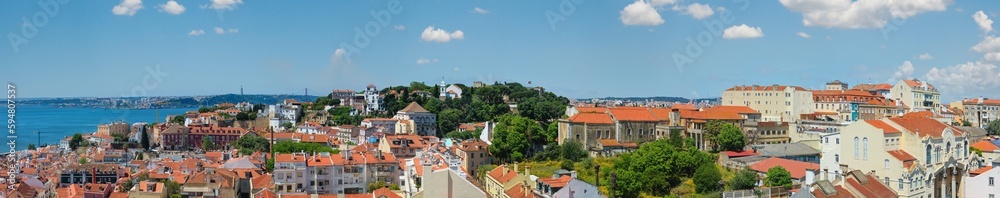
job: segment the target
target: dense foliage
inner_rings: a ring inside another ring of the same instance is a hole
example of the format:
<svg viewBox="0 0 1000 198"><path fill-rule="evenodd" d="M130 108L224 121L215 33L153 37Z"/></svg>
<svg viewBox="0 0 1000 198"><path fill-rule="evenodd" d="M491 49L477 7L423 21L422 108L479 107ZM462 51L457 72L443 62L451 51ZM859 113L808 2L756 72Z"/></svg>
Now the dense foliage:
<svg viewBox="0 0 1000 198"><path fill-rule="evenodd" d="M726 123L721 125L720 131L716 139L717 145L719 149L726 151L742 151L746 144L744 135L738 127L730 123Z"/></svg>
<svg viewBox="0 0 1000 198"><path fill-rule="evenodd" d="M232 147L238 149L241 155L249 155L255 152L269 152L270 148L270 144L266 138L254 135L245 135L230 143Z"/></svg>
<svg viewBox="0 0 1000 198"><path fill-rule="evenodd" d="M631 153L624 153L615 160L613 169L617 177L616 185L611 188L615 189L616 197L637 197L642 192L657 196L662 196L668 194L671 188L678 185L684 178L692 177L696 169L704 165L709 166L713 165L714 157L706 152L700 151L689 145L678 147L671 142L678 142L679 137L674 136L674 140L658 140L642 144L639 149Z"/></svg>
<svg viewBox="0 0 1000 198"><path fill-rule="evenodd" d="M535 121L528 118L509 114L500 117L494 130L492 144L489 148L490 152L494 154L495 159L504 162L519 162L525 159L529 153L530 147L529 141L537 134L542 131L540 125Z"/></svg>
<svg viewBox="0 0 1000 198"><path fill-rule="evenodd" d="M990 135L1000 135L1000 120L995 120L988 122L988 123L985 129Z"/></svg>
<svg viewBox="0 0 1000 198"><path fill-rule="evenodd" d="M697 193L702 193L711 192L719 190L719 183L721 180L721 174L718 169L714 164L710 163L705 163L700 166L696 171L692 179L694 181Z"/></svg>
<svg viewBox="0 0 1000 198"><path fill-rule="evenodd" d="M555 160L562 160L579 161L583 159L588 157L588 154L584 147L584 145L578 141L574 139L566 139L562 145L560 145L555 142L553 142L546 146L544 150L535 153L533 158L540 161Z"/></svg>
<svg viewBox="0 0 1000 198"><path fill-rule="evenodd" d="M758 177L756 172L748 168L738 171L733 179L729 182L728 186L730 190L738 190L753 189L758 181Z"/></svg>
<svg viewBox="0 0 1000 198"><path fill-rule="evenodd" d="M780 186L788 188L792 185L791 173L781 166L776 166L768 169L765 180L765 185L767 186L776 187Z"/></svg>

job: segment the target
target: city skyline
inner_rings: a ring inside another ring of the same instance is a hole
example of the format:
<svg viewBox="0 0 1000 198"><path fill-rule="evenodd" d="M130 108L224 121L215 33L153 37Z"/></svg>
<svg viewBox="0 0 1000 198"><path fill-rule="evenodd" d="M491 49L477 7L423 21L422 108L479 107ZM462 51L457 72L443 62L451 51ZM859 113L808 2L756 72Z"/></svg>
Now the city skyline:
<svg viewBox="0 0 1000 198"><path fill-rule="evenodd" d="M55 8L39 6L37 2L7 2L0 10L0 31L8 32L7 46L0 47L0 57L5 63L2 78L19 86L20 97L68 97L181 96L238 93L241 86L250 94L295 94L306 88L319 95L332 89L360 89L370 83L380 86L405 85L412 81L438 84L443 76L445 81L469 84L474 81L530 82L570 98L621 96L672 96L692 98L718 97L724 89L737 85L794 85L820 90L825 82L839 80L849 84L894 82L901 78L920 78L940 88L943 100L950 101L1000 91L1000 71L995 65L1000 57L1000 43L991 20L997 19L997 2L939 1L897 3L836 1L819 4L790 0L760 2L730 1L567 1L515 3L434 1L295 2L189 1L143 1L129 0L83 4L70 1ZM689 58L690 62L678 65L677 55ZM35 35L24 35L27 27L37 28ZM33 21L39 12L46 16L47 21ZM693 40L700 53L689 53ZM368 42L356 43L357 37L368 37ZM698 45L698 39L711 40Z"/></svg>

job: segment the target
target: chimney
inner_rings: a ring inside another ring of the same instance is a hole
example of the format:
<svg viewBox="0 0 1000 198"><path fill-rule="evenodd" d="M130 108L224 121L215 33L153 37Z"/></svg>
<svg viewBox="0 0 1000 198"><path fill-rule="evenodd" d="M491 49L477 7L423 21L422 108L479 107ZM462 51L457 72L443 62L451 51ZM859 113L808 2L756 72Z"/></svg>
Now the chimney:
<svg viewBox="0 0 1000 198"><path fill-rule="evenodd" d="M95 184L97 183L96 179L97 169L98 168L94 167L92 169L91 176L92 174L92 179L91 183L95 183Z"/></svg>

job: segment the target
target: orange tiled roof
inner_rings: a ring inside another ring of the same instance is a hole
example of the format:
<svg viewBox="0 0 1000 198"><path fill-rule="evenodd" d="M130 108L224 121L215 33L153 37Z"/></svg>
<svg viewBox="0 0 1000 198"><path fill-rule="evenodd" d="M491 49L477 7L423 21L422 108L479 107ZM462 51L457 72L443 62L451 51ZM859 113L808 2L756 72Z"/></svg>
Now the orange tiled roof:
<svg viewBox="0 0 1000 198"><path fill-rule="evenodd" d="M916 160L917 159L908 153L902 150L891 150L886 152L888 152L888 153L897 159L904 162Z"/></svg>
<svg viewBox="0 0 1000 198"><path fill-rule="evenodd" d="M511 168L505 168L508 166L506 165L500 165L502 166L497 166L497 167L490 171L488 175L496 180L502 184L507 182L517 176L517 172ZM504 169L508 169L507 170L507 172L504 172Z"/></svg>
<svg viewBox="0 0 1000 198"><path fill-rule="evenodd" d="M305 161L304 156L300 155L292 154L278 154L275 158L275 162L303 162Z"/></svg>
<svg viewBox="0 0 1000 198"><path fill-rule="evenodd" d="M612 124L614 123L609 115L604 113L580 113L569 118L569 121L573 123L577 123L598 124Z"/></svg>
<svg viewBox="0 0 1000 198"><path fill-rule="evenodd" d="M901 126L910 132L915 133L920 137L929 136L938 138L942 137L943 132L947 129L950 129L956 136L960 135L964 132L959 129L940 122L934 119L924 117L918 118L912 117L908 117L907 118L905 114L903 118L888 118L893 122Z"/></svg>
<svg viewBox="0 0 1000 198"><path fill-rule="evenodd" d="M614 108L608 110L615 119L621 121L645 121L654 122L659 121L652 113L652 112L645 108Z"/></svg>
<svg viewBox="0 0 1000 198"><path fill-rule="evenodd" d="M558 178L539 178L538 181L539 183L548 184L553 188L559 188L563 187L574 178L568 175L564 175Z"/></svg>
<svg viewBox="0 0 1000 198"><path fill-rule="evenodd" d="M906 84L912 88L919 87L923 86L921 85L926 85L927 89L930 90L935 90L935 87L933 86L928 83L921 81L917 79L913 79L909 80L903 80Z"/></svg>
<svg viewBox="0 0 1000 198"><path fill-rule="evenodd" d="M389 188L383 187L373 191L373 197L384 198L402 198L402 196L391 191Z"/></svg>
<svg viewBox="0 0 1000 198"><path fill-rule="evenodd" d="M992 169L994 167L990 166L986 166L975 170L970 171L969 174L972 175L980 175Z"/></svg>
<svg viewBox="0 0 1000 198"><path fill-rule="evenodd" d="M804 178L806 170L819 170L820 165L818 164L798 161L774 157L772 157L761 161L750 166L754 170L758 172L767 172L771 168L777 166L781 166L790 172L792 178L799 179Z"/></svg>
<svg viewBox="0 0 1000 198"><path fill-rule="evenodd" d="M862 184L857 180L852 178L846 181L850 186L861 194L865 197L874 197L887 198L898 197L893 190L890 189L886 186L879 182L878 178L876 178L870 175L864 175L867 177L868 183Z"/></svg>
<svg viewBox="0 0 1000 198"><path fill-rule="evenodd" d="M603 113L607 112L608 108L600 107L575 107L579 113Z"/></svg>
<svg viewBox="0 0 1000 198"><path fill-rule="evenodd" d="M741 114L759 114L757 111L749 107L745 106L730 106L720 105L718 106L713 106L705 109L704 111L729 112Z"/></svg>
<svg viewBox="0 0 1000 198"><path fill-rule="evenodd" d="M728 89L725 91L780 91L785 90L790 88L795 90L798 91L807 91L807 89L797 86L789 86L779 85L775 84L775 85L768 86L760 85L753 85L735 86Z"/></svg>
<svg viewBox="0 0 1000 198"><path fill-rule="evenodd" d="M677 104L674 104L670 106L671 109L686 110L695 110L699 109L693 104L681 103Z"/></svg>
<svg viewBox="0 0 1000 198"><path fill-rule="evenodd" d="M1000 151L1000 147L999 147L991 142L986 140L982 140L972 144L971 147L977 148L978 149L984 152L991 152Z"/></svg>
<svg viewBox="0 0 1000 198"><path fill-rule="evenodd" d="M882 130L883 130L883 133L887 134L896 133L900 133L901 131L880 120L865 120L867 123L873 126Z"/></svg>
<svg viewBox="0 0 1000 198"><path fill-rule="evenodd" d="M976 98L972 99L962 100L962 103L965 104L971 105L976 104L998 105L1000 105L1000 99L991 99L985 98L981 100L979 98Z"/></svg>

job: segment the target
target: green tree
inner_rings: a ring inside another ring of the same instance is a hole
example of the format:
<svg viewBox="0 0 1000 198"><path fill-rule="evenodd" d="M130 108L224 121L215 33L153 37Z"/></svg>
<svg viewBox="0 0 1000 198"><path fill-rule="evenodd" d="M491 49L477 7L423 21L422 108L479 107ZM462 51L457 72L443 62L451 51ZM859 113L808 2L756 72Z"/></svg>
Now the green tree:
<svg viewBox="0 0 1000 198"><path fill-rule="evenodd" d="M206 151L213 150L215 145L213 141L210 137L206 135L207 136L203 136L202 141L202 149Z"/></svg>
<svg viewBox="0 0 1000 198"><path fill-rule="evenodd" d="M268 172L273 172L274 170L274 168L275 162L273 158L267 158L265 164L265 168L267 171Z"/></svg>
<svg viewBox="0 0 1000 198"><path fill-rule="evenodd" d="M70 148L73 150L75 150L80 146L84 144L86 140L84 140L82 134L78 133L75 133L72 137L69 143Z"/></svg>
<svg viewBox="0 0 1000 198"><path fill-rule="evenodd" d="M88 163L90 161L87 158L83 157L79 159L78 162L81 165Z"/></svg>
<svg viewBox="0 0 1000 198"><path fill-rule="evenodd" d="M241 155L249 155L255 152L269 152L270 148L270 142L266 138L258 136L252 135L246 135L239 138L235 141L231 143L231 147L238 149Z"/></svg>
<svg viewBox="0 0 1000 198"><path fill-rule="evenodd" d="M692 179L693 179L696 188L696 192L701 193L713 192L719 190L719 183L721 180L721 174L715 164L711 163L704 163L697 169Z"/></svg>
<svg viewBox="0 0 1000 198"><path fill-rule="evenodd" d="M560 166L561 164L560 168L567 170L574 170L575 165L574 161L567 159L565 159L561 162Z"/></svg>
<svg viewBox="0 0 1000 198"><path fill-rule="evenodd" d="M286 130L290 130L295 127L291 122L288 122L281 124L282 128L284 128Z"/></svg>
<svg viewBox="0 0 1000 198"><path fill-rule="evenodd" d="M178 115L171 117L171 118L170 122L173 123L180 124L184 124L185 122L185 117L182 115Z"/></svg>
<svg viewBox="0 0 1000 198"><path fill-rule="evenodd" d="M181 185L178 183L172 180L165 180L164 183L163 181L164 185L163 194L166 196L172 196L170 197L176 196L180 196Z"/></svg>
<svg viewBox="0 0 1000 198"><path fill-rule="evenodd" d="M563 145L559 146L559 153L561 158L567 160L575 161L579 161L589 156L582 143L572 138L568 138L564 141Z"/></svg>
<svg viewBox="0 0 1000 198"><path fill-rule="evenodd" d="M738 127L730 123L726 123L721 126L720 132L716 139L717 145L721 150L730 151L742 151L745 146L745 138L743 134Z"/></svg>
<svg viewBox="0 0 1000 198"><path fill-rule="evenodd" d="M27 147L28 150L35 150L36 148L37 147L33 144L29 144Z"/></svg>
<svg viewBox="0 0 1000 198"><path fill-rule="evenodd" d="M792 184L791 174L786 169L781 166L776 166L769 169L766 174L765 181L766 186L776 187L781 186L786 188L790 188Z"/></svg>
<svg viewBox="0 0 1000 198"><path fill-rule="evenodd" d="M236 114L236 119L242 121L251 120L250 118L250 114L246 112L240 112Z"/></svg>
<svg viewBox="0 0 1000 198"><path fill-rule="evenodd" d="M756 172L748 168L739 171L729 183L728 186L730 190L742 190L751 189L755 188L758 181L758 176Z"/></svg>
<svg viewBox="0 0 1000 198"><path fill-rule="evenodd" d="M150 147L150 143L148 133L144 130L143 130L140 136L140 143L142 147L144 150L148 150Z"/></svg>
<svg viewBox="0 0 1000 198"><path fill-rule="evenodd" d="M437 120L437 124L440 131L454 131L462 121L462 118L465 113L459 110L453 109L447 109L442 111L438 115Z"/></svg>
<svg viewBox="0 0 1000 198"><path fill-rule="evenodd" d="M136 158L135 156L136 159L134 160L143 160L144 158L143 153L141 152L136 152L135 154Z"/></svg>
<svg viewBox="0 0 1000 198"><path fill-rule="evenodd" d="M509 162L518 162L523 160L528 151L530 146L528 136L533 132L537 132L541 130L540 126L534 121L527 118L515 115L505 115L500 117L498 122L494 130L493 143L489 148L496 158Z"/></svg>
<svg viewBox="0 0 1000 198"><path fill-rule="evenodd" d="M989 121L985 129L991 135L1000 135L1000 119Z"/></svg>

